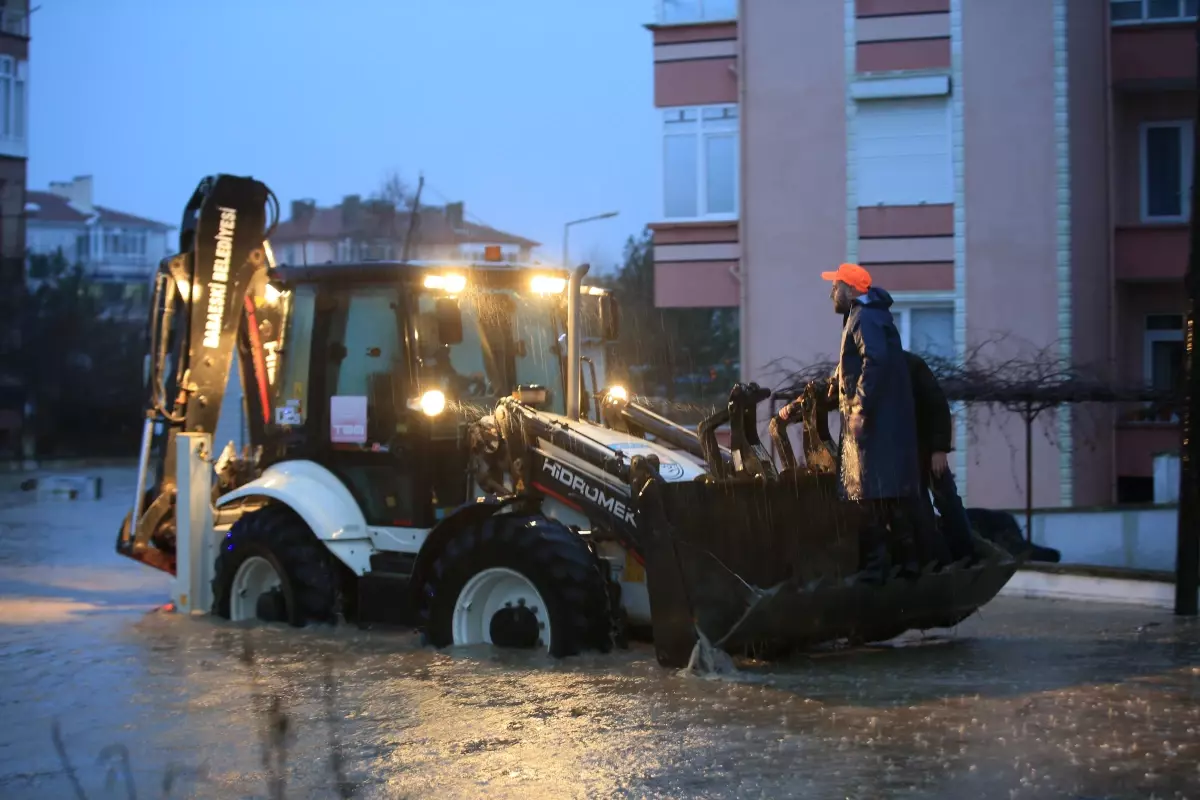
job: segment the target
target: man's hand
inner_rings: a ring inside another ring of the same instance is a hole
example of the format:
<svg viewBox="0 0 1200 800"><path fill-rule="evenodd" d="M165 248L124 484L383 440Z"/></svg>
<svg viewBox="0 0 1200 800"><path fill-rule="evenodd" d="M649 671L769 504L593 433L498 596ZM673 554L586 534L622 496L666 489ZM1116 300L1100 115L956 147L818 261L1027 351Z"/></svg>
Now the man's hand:
<svg viewBox="0 0 1200 800"><path fill-rule="evenodd" d="M948 460L947 453L941 452L936 452L932 454L931 463L931 470L934 475L940 477L948 468Z"/></svg>
<svg viewBox="0 0 1200 800"><path fill-rule="evenodd" d="M848 420L848 425L851 435L856 439L861 438L864 431L865 423L863 415L857 411L852 411Z"/></svg>
<svg viewBox="0 0 1200 800"><path fill-rule="evenodd" d="M790 414L791 404L787 404L780 408L776 415L782 420L786 422Z"/></svg>

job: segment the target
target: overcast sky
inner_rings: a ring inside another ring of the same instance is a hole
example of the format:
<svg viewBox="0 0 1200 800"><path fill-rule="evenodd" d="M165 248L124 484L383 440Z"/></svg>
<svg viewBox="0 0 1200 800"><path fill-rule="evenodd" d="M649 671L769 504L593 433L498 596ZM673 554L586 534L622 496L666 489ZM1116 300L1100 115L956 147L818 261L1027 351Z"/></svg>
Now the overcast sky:
<svg viewBox="0 0 1200 800"><path fill-rule="evenodd" d="M93 174L96 203L175 224L198 179L215 172L255 175L274 189L286 211L292 199L310 197L327 206L352 193L370 194L392 168L414 184L423 170L429 202L464 200L469 219L541 241L546 258L560 257L563 222L615 209L620 217L572 228L571 256L608 265L618 260L622 243L655 216L658 131L652 96L651 0L122 0L34 0L32 16L29 189L45 189L49 181Z"/></svg>

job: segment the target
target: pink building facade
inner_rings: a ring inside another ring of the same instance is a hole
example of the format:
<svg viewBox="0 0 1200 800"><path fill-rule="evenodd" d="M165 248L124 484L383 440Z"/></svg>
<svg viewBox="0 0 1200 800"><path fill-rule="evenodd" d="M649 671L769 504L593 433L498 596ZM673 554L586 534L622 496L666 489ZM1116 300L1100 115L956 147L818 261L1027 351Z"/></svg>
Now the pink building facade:
<svg viewBox="0 0 1200 800"><path fill-rule="evenodd" d="M892 295L903 340L913 349L960 357L984 341L1014 353L1053 347L1072 361L1161 386L1177 380L1182 364L1183 273L1186 265L1196 81L1193 32L1197 0L907 0L660 0L654 38L655 103L662 116L661 216L654 223L657 305L664 307L739 307L743 378L775 383L772 362L819 360L835 351L840 327L818 273L846 259L862 263ZM1045 414L1034 427L1033 494L1035 506L1091 506L1151 499L1153 455L1178 448L1179 424L1110 406ZM1003 411L958 412L956 472L971 504L1015 508L1024 504L1025 433L1018 418Z"/></svg>

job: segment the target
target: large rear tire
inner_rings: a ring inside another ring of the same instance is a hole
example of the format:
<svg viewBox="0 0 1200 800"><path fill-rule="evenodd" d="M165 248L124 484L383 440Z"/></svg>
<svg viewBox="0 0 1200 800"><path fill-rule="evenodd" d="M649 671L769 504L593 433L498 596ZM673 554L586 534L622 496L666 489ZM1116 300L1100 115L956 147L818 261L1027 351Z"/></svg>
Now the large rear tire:
<svg viewBox="0 0 1200 800"><path fill-rule="evenodd" d="M520 648L543 648L554 657L565 657L589 650L608 652L613 648L613 623L609 592L600 561L580 535L559 522L539 516L497 514L476 527L466 528L451 539L434 562L422 591L421 613L424 639L436 647L482 644Z"/></svg>
<svg viewBox="0 0 1200 800"><path fill-rule="evenodd" d="M297 628L309 623L334 623L338 590L336 569L328 552L297 513L285 505L270 505L240 518L221 541L212 583L215 615L233 621L259 618L269 621L285 621Z"/></svg>

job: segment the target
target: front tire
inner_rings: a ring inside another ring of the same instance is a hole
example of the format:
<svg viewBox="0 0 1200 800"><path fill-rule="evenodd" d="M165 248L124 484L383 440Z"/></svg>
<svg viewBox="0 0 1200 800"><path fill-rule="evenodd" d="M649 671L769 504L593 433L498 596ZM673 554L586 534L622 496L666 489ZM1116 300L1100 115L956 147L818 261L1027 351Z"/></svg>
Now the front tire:
<svg viewBox="0 0 1200 800"><path fill-rule="evenodd" d="M215 615L236 622L252 619L287 622L297 628L311 622L330 623L334 621L337 596L336 571L327 551L298 514L286 505L271 505L240 517L221 542L212 583Z"/></svg>
<svg viewBox="0 0 1200 800"><path fill-rule="evenodd" d="M435 647L487 644L505 647L545 649L552 656L562 658L587 650L610 651L614 643L608 586L596 555L576 532L556 521L540 516L497 514L476 527L466 528L451 539L433 564L423 590L422 615L424 638Z"/></svg>

